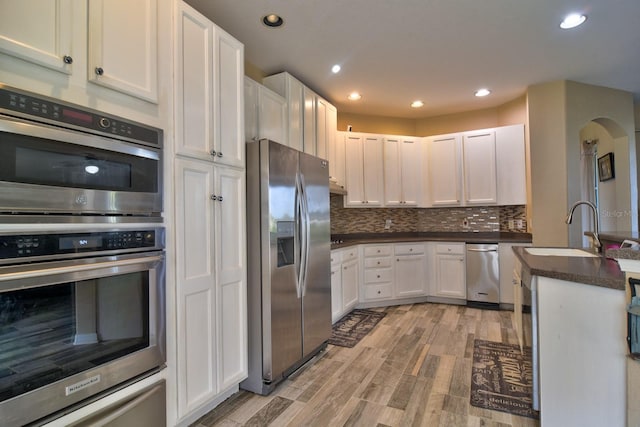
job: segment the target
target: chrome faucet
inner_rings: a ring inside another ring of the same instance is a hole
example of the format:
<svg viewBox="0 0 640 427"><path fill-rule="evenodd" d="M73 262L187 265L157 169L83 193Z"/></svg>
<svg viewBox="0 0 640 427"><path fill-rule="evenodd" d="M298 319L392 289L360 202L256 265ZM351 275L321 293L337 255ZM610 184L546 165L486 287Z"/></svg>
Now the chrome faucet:
<svg viewBox="0 0 640 427"><path fill-rule="evenodd" d="M593 215L593 232L585 232L585 236L586 235L592 238L593 245L597 253L602 251L602 244L599 238L599 218L596 206L592 202L586 201L576 201L570 209L568 214L566 218L566 223L571 225L574 211L579 205L586 205L590 207L592 211Z"/></svg>

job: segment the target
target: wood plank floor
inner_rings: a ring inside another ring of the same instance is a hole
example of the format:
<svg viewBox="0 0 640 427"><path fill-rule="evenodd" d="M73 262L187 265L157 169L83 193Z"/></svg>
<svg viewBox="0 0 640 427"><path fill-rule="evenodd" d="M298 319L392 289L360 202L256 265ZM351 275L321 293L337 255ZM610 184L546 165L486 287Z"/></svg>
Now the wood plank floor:
<svg viewBox="0 0 640 427"><path fill-rule="evenodd" d="M291 379L284 381L270 396L261 396L241 390L191 426L194 427L227 426L375 426L437 426L450 427L461 426L530 427L539 426L538 421L504 413L477 408L469 405L472 356L474 338L516 344L517 339L510 311L494 311L451 305L425 303L382 308L387 314L371 333L353 348L346 348L329 345L324 357Z"/></svg>

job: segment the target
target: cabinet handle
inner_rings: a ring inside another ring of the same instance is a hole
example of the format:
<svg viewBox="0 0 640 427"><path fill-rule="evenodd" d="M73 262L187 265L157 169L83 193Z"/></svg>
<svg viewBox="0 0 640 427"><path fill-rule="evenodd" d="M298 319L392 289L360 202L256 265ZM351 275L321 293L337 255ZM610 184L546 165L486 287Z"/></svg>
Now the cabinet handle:
<svg viewBox="0 0 640 427"><path fill-rule="evenodd" d="M105 73L104 72L103 68L99 67L96 67L95 69L95 73L100 76L101 76Z"/></svg>
<svg viewBox="0 0 640 427"><path fill-rule="evenodd" d="M223 201L223 196L218 196L218 201L221 202Z"/></svg>
<svg viewBox="0 0 640 427"><path fill-rule="evenodd" d="M377 275L377 278L380 278L380 275Z"/></svg>
<svg viewBox="0 0 640 427"><path fill-rule="evenodd" d="M64 55L63 58L63 62L66 64L71 64L73 63L73 59L72 57L68 55Z"/></svg>
<svg viewBox="0 0 640 427"><path fill-rule="evenodd" d="M377 294L381 294L381 291L379 290L378 289Z"/></svg>
<svg viewBox="0 0 640 427"><path fill-rule="evenodd" d="M217 154L218 153L214 150L211 150L210 152L211 156L215 157Z"/></svg>
<svg viewBox="0 0 640 427"><path fill-rule="evenodd" d="M347 270L347 267L343 267L344 270Z"/></svg>
<svg viewBox="0 0 640 427"><path fill-rule="evenodd" d="M218 200L218 197L216 195L212 194L210 197L211 200L216 201Z"/></svg>
<svg viewBox="0 0 640 427"><path fill-rule="evenodd" d="M335 271L333 271L332 270L331 275L335 275Z"/></svg>
<svg viewBox="0 0 640 427"><path fill-rule="evenodd" d="M223 153L222 152L218 152L217 155L218 157L222 157L223 155Z"/></svg>
<svg viewBox="0 0 640 427"><path fill-rule="evenodd" d="M377 265L380 265L380 262L378 260Z"/></svg>
<svg viewBox="0 0 640 427"><path fill-rule="evenodd" d="M410 248L409 251L412 252L413 250L414 249Z"/></svg>

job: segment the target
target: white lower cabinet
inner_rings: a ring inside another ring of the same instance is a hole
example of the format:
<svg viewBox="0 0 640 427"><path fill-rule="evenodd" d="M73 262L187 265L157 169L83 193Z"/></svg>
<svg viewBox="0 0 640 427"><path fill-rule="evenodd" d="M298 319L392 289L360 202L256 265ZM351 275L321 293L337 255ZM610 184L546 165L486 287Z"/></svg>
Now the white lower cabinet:
<svg viewBox="0 0 640 427"><path fill-rule="evenodd" d="M455 243L434 243L435 247L435 278L432 287L432 296L459 299L466 299L466 276L465 253L465 243Z"/></svg>
<svg viewBox="0 0 640 427"><path fill-rule="evenodd" d="M426 277L427 261L424 244L394 244L394 265L395 273L394 277L395 291L395 297L400 298L426 295Z"/></svg>
<svg viewBox="0 0 640 427"><path fill-rule="evenodd" d="M358 302L359 272L359 255L357 245L346 249L331 251L331 280L332 302L332 323L334 323L354 308Z"/></svg>
<svg viewBox="0 0 640 427"><path fill-rule="evenodd" d="M245 197L245 175L243 170L222 166L199 160L177 158L175 162L176 224L176 296L178 416L181 420L205 406L247 377L246 270Z"/></svg>
<svg viewBox="0 0 640 427"><path fill-rule="evenodd" d="M515 304L516 300L515 289L514 285L520 286L520 283L514 283L514 274L513 274L516 263L516 258L512 248L518 246L531 246L531 243L499 243L498 247L499 257L499 267L500 297L500 303Z"/></svg>
<svg viewBox="0 0 640 427"><path fill-rule="evenodd" d="M363 299L365 302L388 299L392 298L394 294L393 289L394 281L393 266L393 244L386 244L384 245L364 245L363 254L364 273L363 284Z"/></svg>

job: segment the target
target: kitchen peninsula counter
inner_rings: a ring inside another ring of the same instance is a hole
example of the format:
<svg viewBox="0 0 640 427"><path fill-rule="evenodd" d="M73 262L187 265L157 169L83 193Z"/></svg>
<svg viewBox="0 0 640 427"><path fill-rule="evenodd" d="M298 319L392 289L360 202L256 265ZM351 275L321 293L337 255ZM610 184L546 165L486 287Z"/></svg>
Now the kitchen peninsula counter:
<svg viewBox="0 0 640 427"><path fill-rule="evenodd" d="M471 243L531 243L532 239L531 234L527 233L505 232L404 232L402 233L367 233L335 234L331 235L331 240L340 242L331 245L331 249L347 247L361 244L419 242L426 241L460 242Z"/></svg>
<svg viewBox="0 0 640 427"><path fill-rule="evenodd" d="M541 256L529 254L523 247L514 247L513 250L522 265L523 282L528 283L528 277L538 276L614 289L619 290L625 290L625 275L615 260L606 258L602 256L594 257L554 256Z"/></svg>

